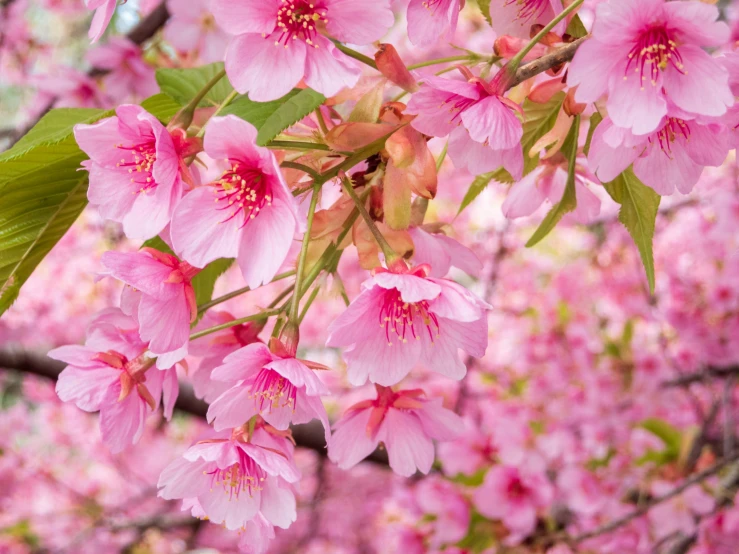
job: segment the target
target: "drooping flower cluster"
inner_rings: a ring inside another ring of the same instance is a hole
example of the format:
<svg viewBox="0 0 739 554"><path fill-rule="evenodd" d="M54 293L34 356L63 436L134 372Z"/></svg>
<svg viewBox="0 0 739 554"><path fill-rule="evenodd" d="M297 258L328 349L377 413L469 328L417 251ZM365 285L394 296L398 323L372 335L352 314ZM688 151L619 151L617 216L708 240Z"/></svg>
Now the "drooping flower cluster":
<svg viewBox="0 0 739 554"><path fill-rule="evenodd" d="M710 380L734 374L739 301L736 184L722 163L739 142L739 60L718 7L696 0L495 0L477 3L449 0L167 0L166 4L39 0L52 17L75 19L93 9L90 39L107 38L84 57L93 68L54 68L56 49L23 17L27 0L0 7L0 69L10 68L11 86L35 85L38 95L18 121L57 107L98 109L53 111L0 161L0 308L12 302L36 260L80 205L65 187L86 188L100 245L62 239L52 263L74 251L64 271L43 269L44 299L26 298L26 285L12 314L22 325L0 325L0 337L23 342L75 342L79 318L118 297L119 306L93 315L83 345L57 347L48 356L67 364L57 380L57 397L86 411L97 412L104 450L90 430L70 441L65 424L85 415L59 403L31 418L15 396L53 404L43 385L0 379L0 408L34 423L48 444L117 456L104 459L161 496L149 502L114 489L106 471L60 470L14 452L25 442L22 426L0 436L0 549L49 542L50 550L73 549L89 537L89 551L166 550L193 528L187 547L246 552L323 550L476 553L512 548L525 554L572 554L570 544L595 552L645 552L688 542L702 554L725 554L719 546L739 539L720 468L679 494L668 493L701 468L732 462L736 393ZM76 286L75 258L82 249L102 253L95 278L65 297L78 301L104 276L97 292L68 318L49 308L49 293ZM31 481L58 481L70 491L57 508L73 519L42 530L36 514L53 512L44 494L31 494L33 506L8 517L6 506L19 506L19 485ZM546 202L552 209L528 245L560 225L544 249L522 249L529 222L504 221L535 215ZM687 194L701 186L684 204L664 200L677 228L658 212L658 195ZM176 406L203 421L156 422L159 405L169 421ZM105 31L117 8L116 28L144 19L125 39ZM648 513L631 515L633 497L658 501ZM154 41L143 35L157 18L167 19ZM171 500L182 500L185 525L171 515ZM189 515L220 525L191 527ZM649 282L635 271L641 255Z"/></svg>

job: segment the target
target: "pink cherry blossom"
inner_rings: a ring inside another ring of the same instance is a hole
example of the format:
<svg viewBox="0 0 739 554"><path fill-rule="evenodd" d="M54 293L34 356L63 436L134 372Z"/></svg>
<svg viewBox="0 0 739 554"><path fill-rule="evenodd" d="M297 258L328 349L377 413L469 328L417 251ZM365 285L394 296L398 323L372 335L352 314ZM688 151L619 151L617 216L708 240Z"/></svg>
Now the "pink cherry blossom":
<svg viewBox="0 0 739 554"><path fill-rule="evenodd" d="M488 518L500 520L511 531L511 535L506 539L506 544L516 544L531 533L535 529L538 511L548 506L552 499L553 490L545 476L537 472L527 471L518 468L498 465L491 468L487 473L482 486L476 489L474 495L474 503L479 512Z"/></svg>
<svg viewBox="0 0 739 554"><path fill-rule="evenodd" d="M296 518L296 501L290 485L301 477L289 450L275 448L264 429L257 428L251 437L242 427L216 434L191 446L183 455L165 468L159 479L159 496L166 499L183 499L185 505L195 513L201 513L213 523L222 524L230 530L240 529L260 514L271 525L287 529ZM259 518L251 532L258 532L262 538L265 523Z"/></svg>
<svg viewBox="0 0 739 554"><path fill-rule="evenodd" d="M228 160L228 167L217 181L197 188L188 194L178 205L172 220L171 233L175 251L194 266L201 267L218 258L236 258L248 287L256 288L272 279L286 258L298 225L298 218L296 204L273 155L268 149L255 145L257 130L246 121L231 115L212 119L207 126L204 144L205 152L214 159Z"/></svg>
<svg viewBox="0 0 739 554"><path fill-rule="evenodd" d="M494 30L498 36L507 35L527 39L531 38L531 27L538 24L543 25L547 24L557 15L562 12L562 0L492 0L489 4L489 12ZM552 30L561 35L565 29L565 23L561 22Z"/></svg>
<svg viewBox="0 0 739 554"><path fill-rule="evenodd" d="M290 423L306 423L317 417L324 426L327 440L330 434L328 418L320 397L330 392L309 366L324 369L328 368L289 356L278 340L271 341L272 350L262 343L249 344L226 356L222 364L214 369L211 375L212 380L227 382L232 385L209 406L207 417L217 431L242 425L255 415L260 415L271 425L280 430L287 430Z"/></svg>
<svg viewBox="0 0 739 554"><path fill-rule="evenodd" d="M192 151L194 143L179 133L172 134L153 116L137 105L121 105L116 110L116 116L104 119L92 125L77 124L74 128L75 138L79 146L91 159L86 167L90 173L88 196L90 203L98 207L103 217L122 223L124 231L129 238L148 239L160 233L169 222L176 204L182 195L183 187L181 171L184 166L183 157Z"/></svg>
<svg viewBox="0 0 739 554"><path fill-rule="evenodd" d="M86 346L69 345L57 348L49 352L49 357L69 364L61 373L57 382L57 393L63 401L75 403L80 409L91 412L100 411L100 423L103 442L116 454L140 440L146 418L158 408L162 394L164 398L165 416L170 419L178 392L177 376L174 368L163 371L152 369L154 359L146 355L147 344L139 338L135 321L117 309L107 309L100 313L88 326Z"/></svg>
<svg viewBox="0 0 739 554"><path fill-rule="evenodd" d="M593 135L589 157L590 164L601 181L609 182L633 163L634 174L661 195L672 195L676 189L683 194L689 193L702 174L704 167L721 165L728 155L730 138L725 126L719 123L690 118L679 110L664 118L655 132L645 135L634 135L629 130L615 126L612 120L607 118L600 124Z"/></svg>
<svg viewBox="0 0 739 554"><path fill-rule="evenodd" d="M371 2L364 0L213 0L212 7L217 22L229 33L236 35L229 44L225 59L227 73L235 89L256 101L267 101L279 98L287 93L303 79L308 86L327 96L333 96L343 88L355 85L359 79L360 71L355 62L335 48L332 42L321 33L322 27L331 36L343 42L354 44L367 44L380 39L393 23L394 19L388 0L378 0Z"/></svg>
<svg viewBox="0 0 739 554"><path fill-rule="evenodd" d="M71 67L61 67L46 74L32 76L30 82L36 89L46 105L52 102L55 107L84 108L101 108L110 106L110 100L101 89L100 84L88 74Z"/></svg>
<svg viewBox="0 0 739 554"><path fill-rule="evenodd" d="M423 513L434 517L428 544L434 549L444 551L444 545L458 543L467 535L470 522L470 506L468 501L452 483L444 479L428 477L418 484L414 491L415 502Z"/></svg>
<svg viewBox="0 0 739 554"><path fill-rule="evenodd" d="M390 466L396 474L408 477L418 471L428 474L434 459L434 448L432 440L445 441L454 440L463 430L462 420L453 412L443 407L441 399L427 399L421 389L397 391L377 385L377 395L375 399L361 402L349 408L343 418L334 425L334 431L329 443L329 458L343 469L351 468L373 452L381 441L387 450Z"/></svg>
<svg viewBox="0 0 739 554"><path fill-rule="evenodd" d="M229 383L211 379L211 374L214 369L221 365L226 356L238 350L242 347L259 341L258 336L264 326L264 322L249 322L244 324L235 325L214 333L201 337L190 342L189 349L189 354L203 358L194 372L190 374L195 394L210 404L231 386ZM224 311L211 310L206 312L193 331L199 331L232 321L236 318L229 313Z"/></svg>
<svg viewBox="0 0 739 554"><path fill-rule="evenodd" d="M468 169L472 174L479 174L495 170L502 166L516 179L520 179L523 172L523 154L520 142L523 135L522 124L516 114L521 112L521 107L503 96L505 90L504 79L504 70L489 83L472 75L469 71L463 68L467 82L436 77L428 77L419 91L413 94L405 113L418 114L410 125L426 135L441 137L449 136L449 154L456 167Z"/></svg>
<svg viewBox="0 0 739 554"><path fill-rule="evenodd" d="M667 2L663 0L611 0L598 4L592 38L579 48L570 66L567 83L578 88L574 98L581 103L594 102L608 92L608 114L616 125L630 129L639 136L657 131L668 112L668 100L685 112L708 116L722 116L735 101L728 84L728 73L721 63L707 54L701 47L715 47L725 42L729 33L727 24L717 21L719 13L716 7L706 3L689 1Z"/></svg>
<svg viewBox="0 0 739 554"><path fill-rule="evenodd" d="M102 36L111 20L119 0L84 0L86 8L95 11L88 34L88 36L93 43L98 41Z"/></svg>
<svg viewBox="0 0 739 554"><path fill-rule="evenodd" d="M462 4L461 0L411 0L407 8L408 30L408 37L415 46L427 46L435 43L442 39L449 40L453 39L456 29L460 10Z"/></svg>
<svg viewBox="0 0 739 554"><path fill-rule="evenodd" d="M502 206L502 211L507 218L512 219L531 215L547 200L551 205L558 203L562 199L566 186L568 174L568 162L564 157L558 154L551 158L540 160L540 165L530 173L511 187ZM589 190L589 186L593 186L598 180L587 168L586 160L583 158L576 161L575 178L575 191L577 202L577 208L567 216L577 223L587 224L597 217L600 212L601 200Z"/></svg>
<svg viewBox="0 0 739 554"><path fill-rule="evenodd" d="M448 280L429 277L431 269L424 265L409 269L402 264L390 270L378 269L374 276L363 284L363 292L354 300L343 314L330 325L327 346L347 348L344 354L349 382L358 387L368 381L389 387L399 382L419 363L432 370L454 379L463 378L467 370L458 355L459 348L476 357L484 356L487 343L487 322L485 310L490 307L460 285Z"/></svg>
<svg viewBox="0 0 739 554"><path fill-rule="evenodd" d="M134 303L122 302L122 309L138 321L142 339L149 342L149 348L158 358L157 367L168 367L181 360L187 354L190 326L197 316L197 305L191 280L200 270L185 262L178 261L177 257L151 248L144 248L135 253L105 252L102 257L102 262L113 277L136 289Z"/></svg>
<svg viewBox="0 0 739 554"><path fill-rule="evenodd" d="M210 8L211 0L167 0L167 8L171 16L164 29L164 37L174 48L183 53L193 53L204 63L222 61L230 37L217 25Z"/></svg>
<svg viewBox="0 0 739 554"><path fill-rule="evenodd" d="M715 499L699 486L694 486L669 501L657 505L649 511L648 516L655 534L658 540L676 532L689 533L695 531L695 516L706 515L714 509ZM674 484L661 481L655 481L652 486L652 494L661 495L673 490Z"/></svg>
<svg viewBox="0 0 739 554"><path fill-rule="evenodd" d="M482 264L474 252L454 239L442 233L430 233L419 227L413 227L408 230L414 245L413 261L418 265L427 264L431 269L431 276L440 278L445 276L452 266L456 267L473 276L478 276L482 269Z"/></svg>
<svg viewBox="0 0 739 554"><path fill-rule="evenodd" d="M86 58L95 68L109 71L103 78L105 93L118 101L129 99L142 100L158 92L158 86L155 79L154 69L142 59L142 49L127 38L121 37L113 37L107 43L88 52Z"/></svg>

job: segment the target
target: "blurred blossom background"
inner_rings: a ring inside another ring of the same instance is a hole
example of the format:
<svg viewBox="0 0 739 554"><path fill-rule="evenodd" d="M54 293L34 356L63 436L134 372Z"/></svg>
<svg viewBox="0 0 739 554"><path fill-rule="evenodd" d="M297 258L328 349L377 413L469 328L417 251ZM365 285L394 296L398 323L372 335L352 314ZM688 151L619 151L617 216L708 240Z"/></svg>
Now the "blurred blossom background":
<svg viewBox="0 0 739 554"><path fill-rule="evenodd" d="M663 198L654 241L656 288L651 296L638 252L602 187L589 187L603 202L599 216L586 226L567 219L534 249L523 246L551 205L547 200L532 216L507 221L501 210L509 185L493 183L458 216L458 208L474 177L445 160L439 172L438 196L430 203L426 221L449 224L449 233L477 253L484 267L476 276L453 270L451 277L494 305L489 314L489 345L484 359L467 359L468 375L461 385L430 372L413 372L404 387L422 386L463 417L467 428L461 439L439 445L432 473L405 480L372 460L344 472L317 451L298 448L295 453L304 478L298 483L298 521L285 531L279 530L269 552L279 553L603 553L736 554L739 550L739 509L736 504L739 464L705 479L606 532L580 536L630 514L722 458L737 457L739 420L739 172L733 151L722 167L707 169L691 194ZM158 473L206 430L205 420L179 410L171 423L152 416L140 444L115 456L101 444L96 414L88 414L56 398L53 380L35 374L49 348L82 341L91 314L118 301L121 285L112 279L98 280L104 250L135 251L140 245L88 208L26 283L17 301L0 321L0 389L0 553L237 553L238 536L181 512L177 503L156 498ZM159 91L153 73L160 67L194 67L222 58L226 43L203 0L168 0L169 19L140 46L124 37L161 6L154 0L130 0L119 6L103 40L89 45L90 12L80 0L0 0L0 148L7 148L50 107L109 107L141 100ZM301 354L334 368L321 376L334 393L323 400L333 422L349 406L371 395L372 387L350 388L339 352L325 347L327 326L344 310L339 284L328 279L301 330ZM473 0L467 1L453 42L415 49L406 38L403 0L396 1L397 23L383 41L393 43L406 63L458 54L459 47L490 54L496 37ZM281 288L268 286L231 300L217 308L238 315L265 306ZM338 269L349 297L354 298L366 276L352 247ZM244 286L237 266L217 282L215 296ZM327 207L339 196L340 184L328 184L320 205ZM721 11L739 36L733 3L724 2ZM368 91L376 82L369 71L358 87ZM437 156L445 141L433 138L428 145ZM348 112L356 100L351 98L338 109ZM180 369L183 384L192 378Z"/></svg>

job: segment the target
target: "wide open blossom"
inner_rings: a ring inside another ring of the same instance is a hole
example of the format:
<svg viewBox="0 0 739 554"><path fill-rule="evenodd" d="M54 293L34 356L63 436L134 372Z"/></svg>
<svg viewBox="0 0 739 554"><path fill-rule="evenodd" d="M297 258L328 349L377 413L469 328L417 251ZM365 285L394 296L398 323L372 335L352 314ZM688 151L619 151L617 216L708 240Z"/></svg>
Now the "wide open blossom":
<svg viewBox="0 0 739 554"><path fill-rule="evenodd" d="M225 357L245 346L259 341L258 336L265 324L264 320L232 326L194 340L189 343L189 355L203 357L194 372L189 373L195 394L210 404L231 386L228 382L211 380L211 374L214 369L222 364ZM193 330L195 332L217 326L237 319L228 312L210 309L206 312Z"/></svg>
<svg viewBox="0 0 739 554"><path fill-rule="evenodd" d="M119 0L84 0L86 9L95 10L88 34L92 43L97 42L102 36L111 20Z"/></svg>
<svg viewBox="0 0 739 554"><path fill-rule="evenodd" d="M496 170L502 166L516 179L521 179L523 172L523 155L521 141L523 134L523 125L515 113L521 113L521 107L504 97L505 87L504 70L489 83L475 77L467 69L461 68L468 82L437 77L428 77L419 91L413 94L405 113L418 114L410 125L425 134L438 137L449 136L449 155L457 168L466 168L474 175Z"/></svg>
<svg viewBox="0 0 739 554"><path fill-rule="evenodd" d="M490 15L493 29L498 36L507 35L525 39L531 39L531 26L536 25L546 25L557 15L562 12L562 0L493 0L489 3ZM562 21L552 31L561 35L566 27L566 22Z"/></svg>
<svg viewBox="0 0 739 554"><path fill-rule="evenodd" d="M377 385L377 398L358 403L348 409L343 418L336 423L329 444L329 458L343 469L349 469L371 454L382 441L388 453L390 467L399 475L410 476L418 470L425 474L430 470L434 459L434 448L432 440L449 441L457 437L463 431L463 421L453 412L443 407L441 399L427 399L424 392L418 389L395 392L390 388Z"/></svg>
<svg viewBox="0 0 739 554"><path fill-rule="evenodd" d="M327 441L330 434L328 418L320 397L330 393L311 368L328 369L323 366L295 358L287 353L280 342L273 338L269 348L263 343L250 344L225 357L223 364L213 370L211 379L230 383L231 387L218 397L208 408L207 418L217 431L244 424L255 415L260 415L271 425L280 430L287 430L290 423L306 423L317 417L324 425Z"/></svg>
<svg viewBox="0 0 739 554"><path fill-rule="evenodd" d="M172 134L153 116L137 105L123 105L116 108L116 116L104 119L92 125L77 124L74 128L74 134L79 147L91 158L86 167L90 173L88 195L89 202L97 207L103 217L122 223L124 231L129 238L148 239L157 235L169 222L176 204L182 195L183 187L180 170L184 165L183 158L193 152L194 143L179 133Z"/></svg>
<svg viewBox="0 0 739 554"><path fill-rule="evenodd" d="M537 513L541 510L548 507L553 498L553 488L542 473L514 467L497 465L488 470L482 485L476 489L473 499L477 510L486 517L499 520L512 532L506 540L506 544L516 544L533 531L536 525Z"/></svg>
<svg viewBox="0 0 739 554"><path fill-rule="evenodd" d="M456 29L460 10L463 4L463 0L410 0L407 10L408 30L408 37L415 46L427 46L437 43L440 39L453 40Z"/></svg>
<svg viewBox="0 0 739 554"><path fill-rule="evenodd" d="M197 267L201 267L218 258L236 258L248 286L255 288L272 280L286 257L298 226L296 203L286 184L274 156L268 149L256 146L257 131L251 124L233 115L211 119L207 126L203 148L211 158L228 160L228 167L218 181L196 188L179 203L172 219L171 234L175 250L184 260Z"/></svg>
<svg viewBox="0 0 739 554"><path fill-rule="evenodd" d="M232 530L242 529L257 516L262 515L270 525L287 528L296 520L296 501L289 483L295 483L300 477L289 447L276 445L273 437L264 428L256 428L252 434L242 427L218 433L193 445L180 457L164 469L158 483L160 497L167 499L184 499L183 505L191 510L194 514Z"/></svg>
<svg viewBox="0 0 739 554"><path fill-rule="evenodd" d="M136 321L115 308L109 308L97 315L88 328L86 346L72 345L59 347L49 352L49 357L70 364L60 373L55 390L62 401L73 403L83 410L90 412L99 411L102 440L115 454L138 441L142 435L146 418L158 409L162 396L164 400L164 413L167 418L171 417L178 390L177 376L174 368L163 371L152 369L154 359L145 355L148 346L139 336Z"/></svg>
<svg viewBox="0 0 739 554"><path fill-rule="evenodd" d="M507 218L512 219L532 215L547 199L552 205L558 203L562 199L566 186L568 174L568 163L566 159L560 152L553 157L540 160L539 166L521 180L515 183L509 190L506 198L502 206L502 211ZM584 158L576 164L575 177L575 191L577 202L577 208L567 216L578 223L587 224L597 217L600 212L601 200L589 190L589 186L594 185L599 180L587 169Z"/></svg>
<svg viewBox="0 0 739 554"><path fill-rule="evenodd" d="M431 268L423 264L410 269L401 264L390 270L377 269L373 277L363 284L363 291L330 326L327 346L345 348L344 357L347 363L347 373L350 383L356 387L368 381L389 387L399 382L419 363L429 369L459 381L466 373L466 367L459 358L458 349L476 357L484 356L487 344L487 320L485 310L490 306L453 281L429 277Z"/></svg>
<svg viewBox="0 0 739 554"><path fill-rule="evenodd" d="M633 163L634 174L661 195L671 195L677 190L684 194L689 193L697 182L706 166L720 166L728 154L730 137L725 125L713 122L705 122L701 119L689 119L689 115L674 109L661 122L655 131L646 135L634 135L629 130L615 126L611 118L606 118L595 131L589 153L589 162L599 179L604 182L611 181Z"/></svg>
<svg viewBox="0 0 739 554"><path fill-rule="evenodd" d="M598 5L592 38L579 48L569 68L567 84L578 87L574 98L579 102L594 102L608 92L607 111L615 124L632 130L635 134L642 135L657 131L668 112L668 100L681 109L692 114L711 116L722 116L735 101L728 84L728 72L717 59L713 58L701 48L719 46L728 39L729 29L725 23L717 21L719 13L716 7L703 2L651 0L609 0Z"/></svg>
<svg viewBox="0 0 739 554"><path fill-rule="evenodd" d="M225 60L227 74L235 89L256 101L267 101L279 98L287 93L303 79L308 86L328 96L333 96L343 88L355 85L361 73L353 60L339 51L328 38L323 35L324 31L338 40L352 44L368 44L379 39L392 26L394 19L388 0L229 0L214 0L212 7L216 20L223 29L235 36L227 49Z"/></svg>
<svg viewBox="0 0 739 554"><path fill-rule="evenodd" d="M181 262L177 257L151 248L142 248L138 253L123 253L110 251L103 254L102 262L112 276L136 290L124 289L124 296L133 296L132 302L121 300L123 310L137 320L140 327L141 338L149 343L149 350L158 356L157 367L168 367L181 360L186 355L190 331L190 325L197 317L197 305L191 280L200 270L185 262Z"/></svg>
<svg viewBox="0 0 739 554"><path fill-rule="evenodd" d="M168 0L167 8L171 15L164 28L164 36L169 43L181 53L192 53L205 63L222 61L230 37L218 26L211 11L209 0Z"/></svg>

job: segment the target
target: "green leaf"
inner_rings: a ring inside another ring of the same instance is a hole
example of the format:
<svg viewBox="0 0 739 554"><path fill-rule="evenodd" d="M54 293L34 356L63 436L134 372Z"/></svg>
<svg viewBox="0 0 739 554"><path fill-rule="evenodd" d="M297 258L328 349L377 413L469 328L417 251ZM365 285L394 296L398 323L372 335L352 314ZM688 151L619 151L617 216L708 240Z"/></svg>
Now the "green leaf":
<svg viewBox="0 0 739 554"><path fill-rule="evenodd" d="M642 183L634 174L632 169L628 169L612 181L603 185L613 200L621 205L619 220L627 229L638 248L646 273L651 294L654 292L655 280L655 271L653 255L653 240L655 229L655 224L661 198L656 192Z"/></svg>
<svg viewBox="0 0 739 554"><path fill-rule="evenodd" d="M230 268L234 261L233 259L219 259L209 264L199 273L193 278L192 283L198 306L203 305L211 300L215 284L218 278ZM143 242L142 247L152 248L170 254L174 254L170 247L158 236Z"/></svg>
<svg viewBox="0 0 739 554"><path fill-rule="evenodd" d="M78 171L85 156L79 149L70 133L67 138L48 146L41 143L21 155L0 161L0 193L2 197L0 204L0 314L4 313L16 299L22 286L39 263L60 239L77 218L86 205L87 173Z"/></svg>
<svg viewBox="0 0 739 554"><path fill-rule="evenodd" d="M592 141L593 135L599 124L602 122L603 118L601 114L596 111L590 118L590 123L588 132L586 142L584 146L584 152L586 156L590 154L589 153Z"/></svg>
<svg viewBox="0 0 739 554"><path fill-rule="evenodd" d="M525 115L523 126L522 146L524 159L524 167L523 176L527 175L537 167L539 162L539 156L538 152L534 157L529 157L529 151L539 139L553 128L565 97L565 92L556 93L548 102L542 104L533 102L527 98L522 105ZM507 171L501 168L493 173L493 180L504 183L514 183L513 179Z"/></svg>
<svg viewBox="0 0 739 554"><path fill-rule="evenodd" d="M570 142L570 146L567 183L562 198L558 203L554 205L533 235L526 244L526 247L531 247L535 245L548 235L562 218L568 213L574 211L577 206L577 201L575 187L575 177L578 137L580 122L580 117L576 116L567 138Z"/></svg>
<svg viewBox="0 0 739 554"><path fill-rule="evenodd" d="M164 124L168 123L173 116L181 109L181 105L176 102L168 95L161 93L145 99L140 105Z"/></svg>
<svg viewBox="0 0 739 554"><path fill-rule="evenodd" d="M12 148L0 155L0 161L18 157L38 146L44 145L48 146L59 143L68 137L72 132L73 126L80 123L90 124L102 118L113 114L113 112L100 109L74 108L63 108L52 110L45 114L33 128L15 144Z"/></svg>
<svg viewBox="0 0 739 554"><path fill-rule="evenodd" d="M460 205L457 216L479 196L493 178L494 173L490 172L491 173L486 173L476 176L471 184Z"/></svg>
<svg viewBox="0 0 739 554"><path fill-rule="evenodd" d="M226 115L231 114L246 120L258 129L262 127L272 114L276 111L286 102L300 92L298 89L294 89L280 99L268 102L256 102L249 99L247 95L239 95L227 106L221 111L221 115Z"/></svg>
<svg viewBox="0 0 739 554"><path fill-rule="evenodd" d="M280 107L271 114L259 129L257 137L257 145L264 146L270 141L283 131L291 126L309 114L323 103L326 98L321 94L311 89L306 88L284 101Z"/></svg>
<svg viewBox="0 0 739 554"><path fill-rule="evenodd" d="M643 464L647 462L652 462L661 465L675 461L679 458L682 441L682 432L666 421L658 418L648 418L637 425L646 430L660 439L665 444L665 449L661 451L650 450L637 460L637 464Z"/></svg>
<svg viewBox="0 0 739 554"><path fill-rule="evenodd" d="M478 0L478 4L483 15L489 24L492 26L492 21L490 12L490 8L491 0Z"/></svg>
<svg viewBox="0 0 739 554"><path fill-rule="evenodd" d="M565 31L567 35L568 33L571 37L578 38L586 37L588 33L581 20L577 14L571 20Z"/></svg>
<svg viewBox="0 0 739 554"><path fill-rule="evenodd" d="M183 106L195 97L204 87L210 81L220 72L224 70L224 63L217 62L196 68L164 68L156 70L156 79L161 91L171 97ZM219 104L234 90L225 74L209 91L200 103L200 107L214 106Z"/></svg>
<svg viewBox="0 0 739 554"><path fill-rule="evenodd" d="M88 173L80 170L82 161L88 157L78 148L73 135L74 124L91 123L113 113L109 111L81 109L50 110L11 150L0 156L0 248L0 314L4 313L16 299L22 286L41 261L63 236L87 204ZM165 123L180 107L166 95L160 94L145 100L141 105Z"/></svg>

